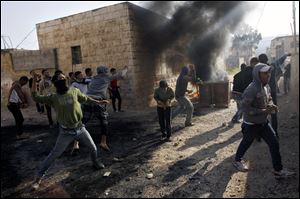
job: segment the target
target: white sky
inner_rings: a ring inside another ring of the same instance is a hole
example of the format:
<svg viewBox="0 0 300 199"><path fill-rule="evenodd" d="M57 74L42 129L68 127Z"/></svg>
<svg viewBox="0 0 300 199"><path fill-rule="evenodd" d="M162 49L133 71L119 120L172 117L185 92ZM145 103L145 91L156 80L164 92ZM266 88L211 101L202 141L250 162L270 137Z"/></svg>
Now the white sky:
<svg viewBox="0 0 300 199"><path fill-rule="evenodd" d="M257 8L248 14L245 19L246 22L255 29L256 29L261 33L263 37L277 36L282 35L292 35L291 25L293 22L292 5L292 1L264 1L266 2L260 1L262 2L254 2L258 4ZM299 1L297 1L295 5L296 5L296 29L298 34L299 24Z"/></svg>
<svg viewBox="0 0 300 199"><path fill-rule="evenodd" d="M5 39L9 44L8 35L11 40L13 48L16 48L19 44L18 48L31 49L38 49L37 34L36 36L35 24L43 22L90 10L113 4L119 3L124 1L54 1L46 1L42 2L36 1L1 1L1 36L5 36ZM292 11L292 1L277 2L271 1L267 2L256 2L258 5L256 9L248 13L245 22L257 29L261 33L263 37L267 37L271 36L275 37L281 35L291 35ZM298 34L299 24L299 0L296 3L296 29ZM129 1L142 7L143 2L139 1ZM21 42L32 30L34 30L25 40L20 46ZM1 38L1 50L3 47L3 43Z"/></svg>

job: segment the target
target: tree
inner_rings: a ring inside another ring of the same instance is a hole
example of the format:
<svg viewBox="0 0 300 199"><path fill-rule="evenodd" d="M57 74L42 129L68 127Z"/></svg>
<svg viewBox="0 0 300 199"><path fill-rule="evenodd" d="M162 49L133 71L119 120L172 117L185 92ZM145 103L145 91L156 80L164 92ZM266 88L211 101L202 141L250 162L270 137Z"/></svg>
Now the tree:
<svg viewBox="0 0 300 199"><path fill-rule="evenodd" d="M258 33L258 31L253 29L252 27L247 24L242 24L238 30L236 32L233 37L232 44L232 51L237 53L237 58L243 57L246 62L248 62L253 55L254 57L254 52L258 47L259 42L263 39L262 38L261 33Z"/></svg>

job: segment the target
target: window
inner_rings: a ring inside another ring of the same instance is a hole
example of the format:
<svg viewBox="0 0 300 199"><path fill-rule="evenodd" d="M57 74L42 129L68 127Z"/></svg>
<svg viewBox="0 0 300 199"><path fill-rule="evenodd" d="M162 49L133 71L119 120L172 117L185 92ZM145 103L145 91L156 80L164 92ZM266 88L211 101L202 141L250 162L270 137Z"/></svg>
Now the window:
<svg viewBox="0 0 300 199"><path fill-rule="evenodd" d="M82 63L81 48L80 46L73 46L75 47L71 47L72 57L72 64L80 64Z"/></svg>

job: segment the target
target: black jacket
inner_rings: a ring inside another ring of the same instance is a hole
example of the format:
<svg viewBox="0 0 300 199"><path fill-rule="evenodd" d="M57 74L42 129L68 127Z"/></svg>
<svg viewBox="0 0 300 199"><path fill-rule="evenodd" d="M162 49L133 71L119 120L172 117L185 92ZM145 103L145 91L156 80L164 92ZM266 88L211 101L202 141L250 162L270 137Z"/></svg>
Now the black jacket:
<svg viewBox="0 0 300 199"><path fill-rule="evenodd" d="M238 93L243 93L244 91L252 81L253 79L252 75L253 67L249 66L248 66L234 76L233 85L233 91L240 92Z"/></svg>

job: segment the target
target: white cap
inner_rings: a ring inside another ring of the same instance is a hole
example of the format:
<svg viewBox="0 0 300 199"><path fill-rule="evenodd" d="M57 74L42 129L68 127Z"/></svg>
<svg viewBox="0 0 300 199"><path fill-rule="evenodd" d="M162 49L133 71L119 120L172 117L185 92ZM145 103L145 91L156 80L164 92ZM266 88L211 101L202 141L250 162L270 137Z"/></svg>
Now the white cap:
<svg viewBox="0 0 300 199"><path fill-rule="evenodd" d="M273 68L271 66L264 64L264 65L260 70L260 72L268 72Z"/></svg>

